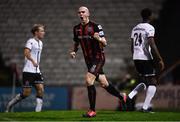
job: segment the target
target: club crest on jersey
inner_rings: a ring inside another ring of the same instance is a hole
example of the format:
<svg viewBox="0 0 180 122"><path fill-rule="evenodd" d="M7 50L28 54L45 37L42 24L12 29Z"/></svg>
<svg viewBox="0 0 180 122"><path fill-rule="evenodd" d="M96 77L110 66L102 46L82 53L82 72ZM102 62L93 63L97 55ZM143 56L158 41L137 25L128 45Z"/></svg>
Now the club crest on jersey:
<svg viewBox="0 0 180 122"><path fill-rule="evenodd" d="M93 28L92 27L88 27L88 32L92 32L93 30Z"/></svg>

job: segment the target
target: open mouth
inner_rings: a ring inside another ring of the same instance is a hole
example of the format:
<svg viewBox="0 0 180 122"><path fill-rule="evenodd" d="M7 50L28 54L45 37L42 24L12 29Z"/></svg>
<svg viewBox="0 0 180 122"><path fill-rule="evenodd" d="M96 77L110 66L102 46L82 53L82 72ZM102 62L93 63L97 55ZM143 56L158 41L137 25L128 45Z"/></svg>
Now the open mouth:
<svg viewBox="0 0 180 122"><path fill-rule="evenodd" d="M83 20L83 17L80 17L81 20Z"/></svg>

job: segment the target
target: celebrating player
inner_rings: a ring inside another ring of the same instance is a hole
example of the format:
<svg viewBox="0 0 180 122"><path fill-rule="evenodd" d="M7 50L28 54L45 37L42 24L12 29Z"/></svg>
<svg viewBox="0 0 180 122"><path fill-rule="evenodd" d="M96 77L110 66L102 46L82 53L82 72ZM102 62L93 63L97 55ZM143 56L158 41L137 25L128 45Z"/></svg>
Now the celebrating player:
<svg viewBox="0 0 180 122"><path fill-rule="evenodd" d="M87 84L88 95L90 106L90 110L82 116L87 117L92 117L96 116L95 106L96 96L96 90L94 84L95 80L99 81L102 87L106 89L109 93L117 97L124 103L123 96L121 96L119 92L108 82L105 75L103 71L103 67L105 62L105 57L103 48L107 45L107 42L105 38L103 30L101 25L95 23L90 21L89 18L90 14L88 8L83 6L78 9L78 16L80 19L80 24L76 25L73 30L74 34L74 43L73 48L70 53L71 57L74 58L76 57L76 53L78 49L80 43L82 49L86 65L87 65L88 71L85 76L86 86Z"/></svg>
<svg viewBox="0 0 180 122"><path fill-rule="evenodd" d="M158 67L159 69L157 70L162 71L164 68L164 63L162 57L161 57L154 41L154 37L155 31L154 27L148 23L152 20L152 13L150 9L146 8L141 11L141 14L143 21L134 27L131 34L132 44L132 51L134 63L137 71L138 71L139 75L144 82L137 85L136 87L128 96L131 100L138 92L139 91L143 89L145 90L147 85L147 89L146 96L142 110L144 112L152 112L148 109L152 99L155 94L156 90L156 86L157 82L156 77L157 71L155 67ZM156 62L156 66L155 66L154 62Z"/></svg>
<svg viewBox="0 0 180 122"><path fill-rule="evenodd" d="M32 29L31 31L33 35L33 38L30 38L26 43L24 50L25 62L23 70L23 87L22 92L16 95L13 99L9 101L6 107L6 111L4 112L10 112L12 107L17 103L29 96L31 93L32 84L35 88L37 93L36 99L36 103L37 102L35 110L36 112L40 112L42 108L43 102L43 98L42 100L44 90L43 79L41 75L40 69L39 66L41 53L43 46L41 39L43 39L45 34L45 29L44 25L40 24L35 24Z"/></svg>

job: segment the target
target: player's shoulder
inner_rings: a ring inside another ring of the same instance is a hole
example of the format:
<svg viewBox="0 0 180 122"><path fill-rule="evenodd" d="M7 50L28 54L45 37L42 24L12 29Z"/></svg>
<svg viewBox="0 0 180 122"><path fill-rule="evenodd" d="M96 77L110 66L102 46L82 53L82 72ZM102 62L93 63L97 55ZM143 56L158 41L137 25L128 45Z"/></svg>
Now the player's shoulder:
<svg viewBox="0 0 180 122"><path fill-rule="evenodd" d="M77 24L72 28L75 28L80 27L81 23Z"/></svg>
<svg viewBox="0 0 180 122"><path fill-rule="evenodd" d="M154 26L148 23L146 23L147 28L152 29L154 29Z"/></svg>
<svg viewBox="0 0 180 122"><path fill-rule="evenodd" d="M42 44L44 43L40 40L39 39L40 44Z"/></svg>
<svg viewBox="0 0 180 122"><path fill-rule="evenodd" d="M30 38L26 41L29 42L33 43L35 40L34 38Z"/></svg>
<svg viewBox="0 0 180 122"><path fill-rule="evenodd" d="M154 30L154 28L151 24L147 23L140 23L136 25L133 29L134 30L141 30L145 31L150 30Z"/></svg>
<svg viewBox="0 0 180 122"><path fill-rule="evenodd" d="M140 28L141 27L141 23L137 23L132 29L132 31L136 30L136 28Z"/></svg>
<svg viewBox="0 0 180 122"><path fill-rule="evenodd" d="M102 30L103 29L101 24L94 22L90 21L89 23L94 26L98 28L100 30Z"/></svg>
<svg viewBox="0 0 180 122"><path fill-rule="evenodd" d="M147 30L155 30L153 26L154 25L152 25L148 23L141 23L140 26Z"/></svg>

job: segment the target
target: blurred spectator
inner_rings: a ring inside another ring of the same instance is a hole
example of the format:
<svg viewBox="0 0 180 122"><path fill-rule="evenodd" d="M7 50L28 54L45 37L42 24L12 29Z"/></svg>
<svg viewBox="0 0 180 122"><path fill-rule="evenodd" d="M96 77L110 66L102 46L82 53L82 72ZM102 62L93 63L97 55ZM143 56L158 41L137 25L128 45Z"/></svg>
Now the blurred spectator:
<svg viewBox="0 0 180 122"><path fill-rule="evenodd" d="M8 60L4 60L2 56L2 54L0 51L0 79L1 83L0 81L0 86L11 86L12 84L13 79L15 79L16 83L18 84L19 82L16 81L19 81L20 80L19 76L19 72L20 72L18 67L16 63L17 62L15 62L8 58Z"/></svg>

